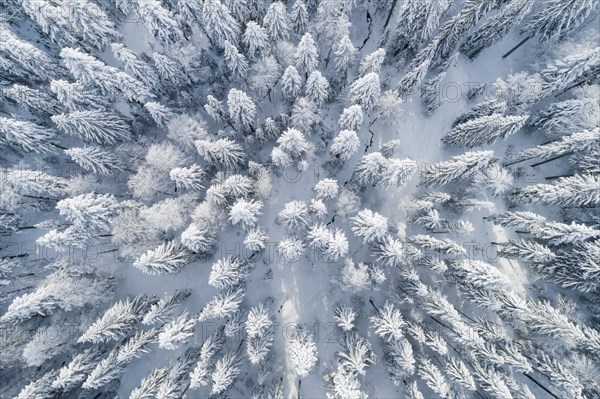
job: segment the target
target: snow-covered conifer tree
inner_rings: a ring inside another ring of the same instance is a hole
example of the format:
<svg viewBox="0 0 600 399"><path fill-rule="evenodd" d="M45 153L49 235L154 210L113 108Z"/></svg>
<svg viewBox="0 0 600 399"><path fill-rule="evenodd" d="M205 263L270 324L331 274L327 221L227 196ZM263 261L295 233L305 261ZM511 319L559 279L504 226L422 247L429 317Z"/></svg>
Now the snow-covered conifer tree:
<svg viewBox="0 0 600 399"><path fill-rule="evenodd" d="M336 73L339 75L339 80L345 83L346 76L348 71L353 65L356 59L357 51L356 47L353 44L348 35L344 35L333 45L334 63Z"/></svg>
<svg viewBox="0 0 600 399"><path fill-rule="evenodd" d="M352 130L356 131L361 127L364 121L364 117L362 109L360 105L356 104L344 109L340 117L339 121L339 125L341 129Z"/></svg>
<svg viewBox="0 0 600 399"><path fill-rule="evenodd" d="M98 89L104 94L108 94L112 96L122 96L126 99L141 102L145 102L154 96L143 83L129 75L113 67L107 65L90 55L79 50L66 47L61 50L60 56L66 66L73 76L84 84Z"/></svg>
<svg viewBox="0 0 600 399"><path fill-rule="evenodd" d="M295 0L290 17L290 22L292 26L293 31L299 34L304 34L307 29L309 25L309 17L307 7L303 0Z"/></svg>
<svg viewBox="0 0 600 399"><path fill-rule="evenodd" d="M5 25L3 23L0 27L0 53L2 56L0 59L0 67L9 74L14 76L44 81L54 77L60 70L58 63L47 54L29 42L21 39Z"/></svg>
<svg viewBox="0 0 600 399"><path fill-rule="evenodd" d="M240 25L231 14L227 7L218 0L208 0L203 2L202 17L203 26L205 31L214 44L222 48L226 39L233 44L237 44L237 40L240 33Z"/></svg>
<svg viewBox="0 0 600 399"><path fill-rule="evenodd" d="M245 294L243 288L230 287L220 292L207 303L199 314L198 319L201 322L210 319L219 319L227 317L234 314L238 311Z"/></svg>
<svg viewBox="0 0 600 399"><path fill-rule="evenodd" d="M149 250L135 261L133 265L144 273L151 274L167 274L179 272L188 262L188 255L186 249L174 241L169 241L160 245L154 249Z"/></svg>
<svg viewBox="0 0 600 399"><path fill-rule="evenodd" d="M256 119L256 105L248 95L243 91L232 88L229 92L227 103L229 110L229 114L231 118L235 123L239 123L244 129L249 130L254 126Z"/></svg>
<svg viewBox="0 0 600 399"><path fill-rule="evenodd" d="M401 339L404 335L403 328L405 326L405 322L399 310L390 302L386 302L382 308L378 310L376 315L370 318L370 320L377 334L378 335L388 342Z"/></svg>
<svg viewBox="0 0 600 399"><path fill-rule="evenodd" d="M544 204L558 205L565 207L581 207L593 205L598 205L600 202L600 180L598 176L590 175L573 175L575 176L561 178L554 184L540 184L530 185L520 188L513 194L516 199L528 202L540 202Z"/></svg>
<svg viewBox="0 0 600 399"><path fill-rule="evenodd" d="M380 48L375 51L367 55L360 63L358 71L359 75L363 76L370 73L374 73L379 74L386 55L384 48Z"/></svg>
<svg viewBox="0 0 600 399"><path fill-rule="evenodd" d="M64 80L54 80L50 82L50 89L59 101L70 111L97 109L102 110L106 110L109 105L108 99L103 96L94 88L87 87L80 82L70 83Z"/></svg>
<svg viewBox="0 0 600 399"><path fill-rule="evenodd" d="M95 343L106 342L119 339L127 335L142 318L151 303L148 297L143 295L131 299L127 298L126 300L119 301L112 306L83 333L77 342L81 343L90 342Z"/></svg>
<svg viewBox="0 0 600 399"><path fill-rule="evenodd" d="M290 23L285 4L280 1L274 1L269 7L263 19L263 25L267 30L270 36L273 41L284 40L288 39L290 28Z"/></svg>
<svg viewBox="0 0 600 399"><path fill-rule="evenodd" d="M287 101L292 102L299 96L301 91L302 79L299 74L296 68L290 65L285 70L281 79L281 90L284 97Z"/></svg>
<svg viewBox="0 0 600 399"><path fill-rule="evenodd" d="M307 80L305 89L307 97L312 101L319 107L321 107L327 98L329 89L329 83L325 77L317 70L311 72Z"/></svg>
<svg viewBox="0 0 600 399"><path fill-rule="evenodd" d="M239 51L236 46L232 44L226 39L224 42L224 57L228 68L234 77L241 78L247 75L248 70L249 66L245 56L241 53Z"/></svg>
<svg viewBox="0 0 600 399"><path fill-rule="evenodd" d="M181 313L181 315L166 323L158 335L158 343L160 348L171 350L175 350L183 344L194 334L193 330L197 320L188 316L187 312Z"/></svg>
<svg viewBox="0 0 600 399"><path fill-rule="evenodd" d="M349 160L358 150L360 145L360 141L358 136L356 132L352 130L341 130L334 138L331 145L330 150L331 154L343 161Z"/></svg>
<svg viewBox="0 0 600 399"><path fill-rule="evenodd" d="M579 1L573 0L564 1L554 0L550 0L546 6L538 9L528 23L521 29L521 33L527 36L527 38L539 35L540 42L554 41L561 40L578 28L595 9L598 5L598 1L590 0Z"/></svg>
<svg viewBox="0 0 600 399"><path fill-rule="evenodd" d="M285 236L277 245L277 249L278 253L282 256L283 260L287 262L296 262L301 258L305 251L305 246L303 241L294 236Z"/></svg>
<svg viewBox="0 0 600 399"><path fill-rule="evenodd" d="M90 141L94 141L101 144L113 144L118 141L126 141L130 136L129 126L126 121L116 114L97 110L91 111L75 111L70 113L57 115L52 116L52 120L59 129L71 135L78 136Z"/></svg>
<svg viewBox="0 0 600 399"><path fill-rule="evenodd" d="M57 203L56 207L59 211L60 215L64 216L66 220L87 229L104 230L109 230L109 218L115 214L119 207L114 196L110 194L99 194L90 193L83 194L70 198L63 199Z"/></svg>
<svg viewBox="0 0 600 399"><path fill-rule="evenodd" d="M217 288L222 289L236 286L242 282L246 274L244 262L238 257L230 257L228 258L222 258L213 264L209 278L209 285L215 286Z"/></svg>
<svg viewBox="0 0 600 399"><path fill-rule="evenodd" d="M374 72L371 72L358 79L350 85L349 97L352 102L360 105L367 111L372 109L378 102L380 95L380 83L378 74Z"/></svg>
<svg viewBox="0 0 600 399"><path fill-rule="evenodd" d="M370 184L375 185L381 181L384 168L388 161L380 152L371 152L362 157L356 167L354 172L354 176L361 185L366 185Z"/></svg>
<svg viewBox="0 0 600 399"><path fill-rule="evenodd" d="M316 345L312 336L307 330L301 327L297 327L288 338L286 347L288 355L296 373L299 377L303 377L307 376L318 361Z"/></svg>
<svg viewBox="0 0 600 399"><path fill-rule="evenodd" d="M334 318L337 324L341 328L345 331L349 331L353 329L354 325L357 315L355 311L351 308L343 304L338 304L334 310Z"/></svg>
<svg viewBox="0 0 600 399"><path fill-rule="evenodd" d="M254 21L248 21L244 33L242 36L242 42L246 48L248 56L252 58L263 51L268 48L268 34L266 30Z"/></svg>
<svg viewBox="0 0 600 399"><path fill-rule="evenodd" d="M199 359L190 374L190 389L196 389L209 384L210 370L214 364L214 357L224 344L224 335L222 329L217 332L208 336L201 347Z"/></svg>
<svg viewBox="0 0 600 399"><path fill-rule="evenodd" d="M124 69L135 78L142 82L149 87L150 87L155 91L161 90L159 76L157 72L150 63L149 63L140 56L136 55L133 51L127 48L121 43L113 43L111 46L112 53L117 59L123 63Z"/></svg>
<svg viewBox="0 0 600 399"><path fill-rule="evenodd" d="M450 160L431 165L423 171L422 179L426 185L443 185L457 180L470 178L479 170L487 166L494 161L494 155L493 151L480 151L478 152L468 152L454 157Z"/></svg>
<svg viewBox="0 0 600 399"><path fill-rule="evenodd" d="M112 152L107 151L101 147L95 146L89 146L85 147L72 147L64 152L71 157L71 159L85 170L94 173L106 175L122 170L121 161L117 155Z"/></svg>
<svg viewBox="0 0 600 399"><path fill-rule="evenodd" d="M344 352L338 353L339 363L347 370L361 375L365 374L367 368L376 363L378 357L373 353L371 345L367 339L355 332L350 332L346 337L343 343Z"/></svg>
<svg viewBox="0 0 600 399"><path fill-rule="evenodd" d="M234 169L244 162L246 155L241 145L228 138L224 138L213 141L203 140L195 140L195 146L198 152L207 162L223 166L226 168Z"/></svg>
<svg viewBox="0 0 600 399"><path fill-rule="evenodd" d="M509 136L520 130L528 119L528 115L518 116L506 116L499 114L494 114L487 116L483 116L479 118L470 120L456 126L446 135L441 140L449 146L462 146L470 148L486 144L492 144Z"/></svg>
<svg viewBox="0 0 600 399"><path fill-rule="evenodd" d="M238 353L228 353L217 360L211 376L212 382L211 392L213 395L224 392L232 385L234 380L240 372L241 360Z"/></svg>
<svg viewBox="0 0 600 399"><path fill-rule="evenodd" d="M0 143L4 146L10 147L16 150L32 151L36 153L50 153L55 151L55 146L54 139L56 134L53 130L45 128L41 126L31 122L15 119L0 117Z"/></svg>
<svg viewBox="0 0 600 399"><path fill-rule="evenodd" d="M318 50L316 46L313 38L310 33L305 33L302 37L299 43L295 53L295 65L298 71L305 73L307 75L312 72L317 68L319 61L318 56Z"/></svg>
<svg viewBox="0 0 600 399"><path fill-rule="evenodd" d="M530 11L534 3L534 0L520 0L513 1L508 4L497 14L488 19L485 23L469 34L459 49L471 59L476 58L481 51L499 41L524 19Z"/></svg>
<svg viewBox="0 0 600 399"><path fill-rule="evenodd" d="M318 112L318 107L316 103L305 97L299 97L294 103L292 110L291 121L293 126L296 128L310 133L314 125L320 122L321 118Z"/></svg>
<svg viewBox="0 0 600 399"><path fill-rule="evenodd" d="M163 323L169 319L172 315L172 314L179 304L186 300L191 295L191 290L187 289L181 289L163 297L157 302L151 305L142 320L142 324L149 325Z"/></svg>

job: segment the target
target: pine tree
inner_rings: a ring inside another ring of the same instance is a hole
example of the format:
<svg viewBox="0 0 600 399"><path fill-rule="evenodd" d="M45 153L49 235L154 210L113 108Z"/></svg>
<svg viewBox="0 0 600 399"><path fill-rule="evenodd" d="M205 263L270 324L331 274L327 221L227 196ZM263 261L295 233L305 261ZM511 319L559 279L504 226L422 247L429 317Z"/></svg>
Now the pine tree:
<svg viewBox="0 0 600 399"><path fill-rule="evenodd" d="M60 46L76 45L88 48L102 49L117 38L118 34L113 23L100 7L93 3L86 0L80 0L76 2L60 3L49 3L41 4L33 0L27 0L23 2L23 10L31 19L39 25L43 33L47 35Z"/></svg>
<svg viewBox="0 0 600 399"><path fill-rule="evenodd" d="M389 54L395 59L402 61L409 59L411 55L416 54L422 45L428 40L439 24L441 19L446 13L451 5L450 1L444 0L432 3L416 1L410 1L404 4L396 17L391 33L388 34L387 46Z"/></svg>
<svg viewBox="0 0 600 399"><path fill-rule="evenodd" d="M560 178L555 185L543 184L538 184L526 186L518 189L514 194L516 199L535 203L540 202L544 204L555 205L566 207L582 207L600 204L600 177L592 175L573 175L575 176Z"/></svg>
<svg viewBox="0 0 600 399"><path fill-rule="evenodd" d="M285 236L277 245L277 251L282 257L284 261L289 263L298 261L301 258L305 251L305 246L303 241L294 236Z"/></svg>
<svg viewBox="0 0 600 399"><path fill-rule="evenodd" d="M510 283L504 274L494 267L486 262L475 260L461 260L456 262L451 262L451 272L461 284L465 284L476 289L489 289L500 290L510 288Z"/></svg>
<svg viewBox="0 0 600 399"><path fill-rule="evenodd" d="M574 153L586 153L598 147L598 138L600 138L600 128L596 128L592 130L586 130L562 137L557 140L518 152L510 157L511 164L538 157L542 159L549 160Z"/></svg>
<svg viewBox="0 0 600 399"><path fill-rule="evenodd" d="M282 211L278 215L278 217L285 226L289 229L293 229L304 226L307 226L309 222L309 215L308 208L307 204L303 201L292 201L287 203L286 203Z"/></svg>
<svg viewBox="0 0 600 399"><path fill-rule="evenodd" d="M583 50L577 49L574 53L555 61L547 66L541 73L544 80L544 90L546 94L555 93L560 93L581 80L585 81L591 76L597 75L598 66L600 63L600 48L596 47L592 47Z"/></svg>
<svg viewBox="0 0 600 399"><path fill-rule="evenodd" d="M362 185L365 186L369 184L376 185L381 181L384 168L388 161L380 152L373 152L365 155L361 158L355 169L353 177Z"/></svg>
<svg viewBox="0 0 600 399"><path fill-rule="evenodd" d="M245 129L250 129L254 126L256 118L256 106L250 97L245 93L243 91L232 88L229 92L227 102L231 119L236 123L238 123Z"/></svg>
<svg viewBox="0 0 600 399"><path fill-rule="evenodd" d="M335 307L334 312L334 319L337 325L345 331L350 331L354 328L354 324L357 316L356 312L351 308L343 304L340 304Z"/></svg>
<svg viewBox="0 0 600 399"><path fill-rule="evenodd" d="M565 1L551 0L545 7L541 8L535 13L531 19L521 30L521 34L525 35L529 38L538 35L541 43L562 40L568 35L576 30L597 7L598 2L594 0L586 0L582 1L570 0Z"/></svg>
<svg viewBox="0 0 600 399"><path fill-rule="evenodd" d="M282 134L277 140L277 142L282 150L294 158L302 157L308 153L311 148L303 133L294 128L290 128L285 131Z"/></svg>
<svg viewBox="0 0 600 399"><path fill-rule="evenodd" d="M197 319L189 317L187 311L178 316L166 324L158 335L158 343L160 348L170 350L174 350L187 342L188 338L194 334L193 330Z"/></svg>
<svg viewBox="0 0 600 399"><path fill-rule="evenodd" d="M352 156L356 154L358 150L360 145L360 141L358 136L356 132L352 130L341 130L334 138L331 145L330 150L331 154L336 157L343 161L349 160Z"/></svg>
<svg viewBox="0 0 600 399"><path fill-rule="evenodd" d="M143 317L142 322L143 324L148 325L163 323L169 319L178 305L188 298L191 294L191 290L187 289L180 289L171 294L167 295L159 300L159 301L151 305Z"/></svg>
<svg viewBox="0 0 600 399"><path fill-rule="evenodd" d="M284 97L287 101L292 102L300 95L302 80L297 70L294 66L288 66L285 70L281 79L281 90Z"/></svg>
<svg viewBox="0 0 600 399"><path fill-rule="evenodd" d="M317 349L312 336L307 330L301 327L297 327L292 333L287 341L287 345L286 347L288 355L296 373L299 377L303 377L307 376L318 361L317 354Z"/></svg>
<svg viewBox="0 0 600 399"><path fill-rule="evenodd" d="M192 223L188 228L181 233L181 241L182 245L192 252L196 253L200 253L207 252L213 247L216 242L210 231L201 227L194 223Z"/></svg>
<svg viewBox="0 0 600 399"><path fill-rule="evenodd" d="M49 316L58 309L69 311L81 308L86 305L94 306L109 299L112 289L110 282L105 279L93 278L89 275L63 269L59 269L48 276L32 291L16 298L11 302L6 311L0 318L0 322L7 323L28 320L36 316Z"/></svg>
<svg viewBox="0 0 600 399"><path fill-rule="evenodd" d="M348 70L353 66L355 61L358 50L354 46L348 35L344 35L333 45L334 62L335 70L338 75L341 82L345 83Z"/></svg>
<svg viewBox="0 0 600 399"><path fill-rule="evenodd" d="M100 110L107 110L109 107L109 101L96 90L92 88L86 87L81 82L69 83L64 80L53 80L50 84L50 89L59 101L70 111L97 109Z"/></svg>
<svg viewBox="0 0 600 399"><path fill-rule="evenodd" d="M266 30L254 21L250 21L246 23L246 28L242 37L242 42L246 47L248 56L251 58L255 57L257 54L262 52L268 48L268 34Z"/></svg>
<svg viewBox="0 0 600 399"><path fill-rule="evenodd" d="M126 141L130 136L129 127L125 120L114 114L102 111L94 110L96 111L76 111L66 114L55 115L51 119L59 129L69 134L81 137L85 139L101 143L113 144L118 141Z"/></svg>
<svg viewBox="0 0 600 399"><path fill-rule="evenodd" d="M371 345L368 340L355 332L348 333L343 343L344 352L338 353L339 362L347 371L359 374L360 375L365 375L366 369L377 362L377 356L373 353Z"/></svg>
<svg viewBox="0 0 600 399"><path fill-rule="evenodd" d="M178 272L188 263L187 256L187 251L178 244L173 241L169 241L160 245L154 249L149 250L135 261L133 265L145 273L153 275L154 274L169 274Z"/></svg>
<svg viewBox="0 0 600 399"><path fill-rule="evenodd" d="M378 74L374 72L371 72L358 79L350 85L349 96L351 102L361 105L364 110L370 110L377 104L380 96L380 83Z"/></svg>
<svg viewBox="0 0 600 399"><path fill-rule="evenodd" d="M209 381L209 371L212 367L214 362L214 357L224 344L224 336L222 328L216 333L209 335L206 339L201 348L199 360L197 361L196 365L190 374L190 389L198 389L199 387L208 385Z"/></svg>
<svg viewBox="0 0 600 399"><path fill-rule="evenodd" d="M403 329L405 322L399 310L390 302L386 302L382 308L377 311L377 315L370 318L371 323L378 335L388 342L401 339L403 336Z"/></svg>
<svg viewBox="0 0 600 399"><path fill-rule="evenodd" d="M85 170L94 173L108 175L116 172L122 170L121 162L118 156L112 152L107 151L100 147L96 146L89 146L87 147L72 147L65 151L66 154L70 156L72 160Z"/></svg>
<svg viewBox="0 0 600 399"><path fill-rule="evenodd" d="M232 44L226 39L224 42L224 57L228 68L234 77L241 78L247 75L248 70L249 66L245 56L239 52L236 46Z"/></svg>
<svg viewBox="0 0 600 399"><path fill-rule="evenodd" d="M361 76L365 76L366 74L373 73L379 74L386 55L384 48L380 48L375 51L367 55L361 62L358 69L358 74Z"/></svg>
<svg viewBox="0 0 600 399"><path fill-rule="evenodd" d="M314 102L318 106L316 107L321 107L327 98L329 89L329 83L325 77L317 70L311 72L307 80L305 89L307 98Z"/></svg>
<svg viewBox="0 0 600 399"><path fill-rule="evenodd" d="M510 32L511 29L519 24L529 13L534 3L533 0L520 0L511 2L507 5L497 14L493 16L468 36L459 49L472 60L478 56L481 51L499 41Z"/></svg>
<svg viewBox="0 0 600 399"><path fill-rule="evenodd" d="M372 243L372 254L376 257L377 261L393 267L399 266L405 262L407 255L407 251L403 243L389 234L384 236L382 240Z"/></svg>
<svg viewBox="0 0 600 399"><path fill-rule="evenodd" d="M224 392L232 385L234 380L240 372L241 360L239 357L238 353L228 353L216 361L215 367L212 373L212 383L211 394L218 394Z"/></svg>
<svg viewBox="0 0 600 399"><path fill-rule="evenodd" d="M201 167L195 164L194 164L189 167L173 168L169 173L170 179L175 182L177 188L181 188L199 191L205 188L202 183L205 177L205 173Z"/></svg>
<svg viewBox="0 0 600 399"><path fill-rule="evenodd" d="M274 334L272 330L268 330L260 335L248 338L247 347L247 353L251 364L258 365L265 361L270 351L273 344Z"/></svg>
<svg viewBox="0 0 600 399"><path fill-rule="evenodd" d="M237 39L240 33L240 28L239 24L230 13L226 6L225 6L218 0L204 0L202 11L204 30L213 43L222 48L224 44L225 40L227 40L233 44L237 44Z"/></svg>
<svg viewBox="0 0 600 399"><path fill-rule="evenodd" d="M251 251L260 251L266 247L266 241L268 240L268 236L260 229L254 229L249 231L244 239L244 244L247 249Z"/></svg>
<svg viewBox="0 0 600 399"><path fill-rule="evenodd" d="M406 185L409 180L418 170L418 166L416 162L410 159L399 159L391 158L384 163L380 183L384 188L389 189L394 188L396 189Z"/></svg>
<svg viewBox="0 0 600 399"><path fill-rule="evenodd" d="M293 127L310 133L314 125L318 124L322 120L318 112L318 107L316 103L305 97L299 97L294 103L292 110L292 114L290 119ZM317 83L316 93L314 94L317 96L326 95L326 91L318 91L324 88Z"/></svg>
<svg viewBox="0 0 600 399"><path fill-rule="evenodd" d="M235 225L241 223L244 229L247 229L255 226L261 213L263 205L261 201L252 200L238 199L231 207L229 214L229 221Z"/></svg>
<svg viewBox="0 0 600 399"><path fill-rule="evenodd" d="M234 169L244 162L246 158L246 155L241 146L231 139L223 138L215 141L199 140L195 140L195 145L198 152L207 162L224 166L225 168Z"/></svg>
<svg viewBox="0 0 600 399"><path fill-rule="evenodd" d="M269 7L263 19L263 25L268 32L271 38L275 42L282 39L285 40L289 37L290 23L286 9L286 5L280 1L274 1Z"/></svg>
<svg viewBox="0 0 600 399"><path fill-rule="evenodd" d="M130 101L146 102L148 99L153 98L153 94L149 91L143 83L118 69L107 65L88 54L72 48L63 48L59 54L65 65L73 76L84 84L97 88L102 94L114 96L121 96Z"/></svg>
<svg viewBox="0 0 600 399"><path fill-rule="evenodd" d="M327 397L333 399L365 399L368 397L367 393L361 391L361 385L355 373L348 371L338 364L337 369L324 377L326 382L326 387L330 392L327 393Z"/></svg>
<svg viewBox="0 0 600 399"><path fill-rule="evenodd" d="M219 289L223 289L236 286L242 282L246 275L246 272L244 262L238 257L221 258L213 264L209 278L209 284Z"/></svg>
<svg viewBox="0 0 600 399"><path fill-rule="evenodd" d="M0 68L11 75L25 79L33 79L39 81L45 81L54 77L61 72L61 69L55 60L53 60L50 56L27 41L21 39L4 24L0 24L0 55Z"/></svg>
<svg viewBox="0 0 600 399"><path fill-rule="evenodd" d="M53 142L56 135L54 131L31 122L0 117L0 144L18 151L34 152L39 154L50 153L55 151L56 144Z"/></svg>
<svg viewBox="0 0 600 399"><path fill-rule="evenodd" d="M205 305L198 317L198 321L202 322L211 319L219 319L224 318L236 313L238 311L245 294L243 288L230 287L220 292Z"/></svg>
<svg viewBox="0 0 600 399"><path fill-rule="evenodd" d="M21 84L14 84L3 89L3 93L6 97L21 106L41 115L48 116L61 112L62 107L56 99L43 87L32 88Z"/></svg>
<svg viewBox="0 0 600 399"><path fill-rule="evenodd" d="M505 116L501 114L494 114L487 116L483 116L479 118L470 120L456 126L446 135L441 140L448 145L455 146L463 146L471 148L485 144L492 144L517 132L523 127L529 116L528 115L518 116Z"/></svg>
<svg viewBox="0 0 600 399"><path fill-rule="evenodd" d="M443 185L457 180L470 178L479 170L487 166L494 161L493 151L480 151L478 152L469 152L456 156L449 160L437 164L431 165L424 170L422 176L422 181L428 185Z"/></svg>
<svg viewBox="0 0 600 399"><path fill-rule="evenodd" d="M292 26L293 31L298 34L304 34L308 28L309 22L309 17L307 7L303 0L296 0L292 8L292 12L290 16L290 22Z"/></svg>
<svg viewBox="0 0 600 399"><path fill-rule="evenodd" d="M343 110L339 120L339 125L341 129L352 130L357 131L362 125L364 121L363 111L361 105L355 104Z"/></svg>
<svg viewBox="0 0 600 399"><path fill-rule="evenodd" d="M175 116L172 110L166 106L157 102L152 101L144 103L144 108L150 115L155 124L159 127L163 127L167 125L170 120Z"/></svg>
<svg viewBox="0 0 600 399"><path fill-rule="evenodd" d="M142 318L145 311L147 310L151 303L148 297L143 295L130 299L122 300L117 302L104 312L104 314L91 325L87 329L76 342L81 343L89 342L98 343L112 341L120 339L127 335Z"/></svg>
<svg viewBox="0 0 600 399"><path fill-rule="evenodd" d="M527 125L534 128L547 135L560 136L568 134L577 131L592 129L599 123L600 107L594 98L585 97L583 98L571 99L554 103L539 112L528 120Z"/></svg>
<svg viewBox="0 0 600 399"><path fill-rule="evenodd" d="M68 183L64 178L47 174L41 171L17 168L3 171L3 183L12 188L20 195L31 196L43 194L55 197L60 197L65 195Z"/></svg>
<svg viewBox="0 0 600 399"><path fill-rule="evenodd" d="M368 209L364 209L352 218L352 230L355 235L363 238L363 242L371 242L382 239L386 234L388 227L387 219L381 215Z"/></svg>
<svg viewBox="0 0 600 399"><path fill-rule="evenodd" d="M564 244L570 244L600 237L600 231L585 225L572 222L568 224L557 222L544 222L546 223L533 225L528 229L531 235L541 240L546 241L551 245L558 246Z"/></svg>
<svg viewBox="0 0 600 399"><path fill-rule="evenodd" d="M184 40L184 36L175 19L171 12L163 7L159 0L133 0L135 5L135 10L149 33L160 41L164 46L174 46Z"/></svg>
<svg viewBox="0 0 600 399"><path fill-rule="evenodd" d="M97 348L90 348L74 356L68 364L60 369L56 378L52 383L52 388L62 390L63 392L67 392L83 383L87 377L88 374L92 372L101 357L101 351Z"/></svg>
<svg viewBox="0 0 600 399"><path fill-rule="evenodd" d="M65 199L58 202L56 206L60 215L64 216L66 220L85 229L104 231L110 230L110 218L114 215L119 208L119 205L112 194L101 194L88 193Z"/></svg>
<svg viewBox="0 0 600 399"><path fill-rule="evenodd" d="M313 38L310 33L305 33L302 37L297 47L295 54L295 58L296 68L307 75L312 72L318 67L319 59L318 50L316 46Z"/></svg>
<svg viewBox="0 0 600 399"><path fill-rule="evenodd" d="M57 251L63 251L67 252L75 248L86 248L93 236L87 231L81 229L81 228L72 226L60 232L54 228L36 240L36 243L42 246L55 249Z"/></svg>

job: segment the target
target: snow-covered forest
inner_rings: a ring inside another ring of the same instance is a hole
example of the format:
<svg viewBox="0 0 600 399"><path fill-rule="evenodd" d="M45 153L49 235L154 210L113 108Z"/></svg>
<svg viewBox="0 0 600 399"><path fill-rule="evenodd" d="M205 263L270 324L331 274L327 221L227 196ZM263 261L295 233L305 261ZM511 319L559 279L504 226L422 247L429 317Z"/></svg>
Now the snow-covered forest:
<svg viewBox="0 0 600 399"><path fill-rule="evenodd" d="M600 399L600 33L597 0L0 0L0 398L36 399L59 398L430 399L547 399Z"/></svg>

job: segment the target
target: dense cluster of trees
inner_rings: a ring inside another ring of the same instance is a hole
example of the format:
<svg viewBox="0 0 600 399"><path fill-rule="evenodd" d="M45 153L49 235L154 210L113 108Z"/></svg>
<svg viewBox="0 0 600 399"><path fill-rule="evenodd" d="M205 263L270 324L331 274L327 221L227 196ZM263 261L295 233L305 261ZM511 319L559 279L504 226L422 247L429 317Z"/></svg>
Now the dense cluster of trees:
<svg viewBox="0 0 600 399"><path fill-rule="evenodd" d="M372 370L385 373L398 396L411 398L516 397L595 398L600 390L595 364L600 354L600 333L594 326L600 282L600 120L599 116L600 52L588 22L597 20L598 0L488 0L384 1L304 0L263 2L256 0L119 0L115 2L0 0L0 143L1 147L0 234L16 242L34 240L36 251L0 252L1 396L22 398L83 397L179 398L187 395L225 397L234 386L256 398L282 399L295 390L302 396L302 379L321 379L328 398L361 399L379 395L369 379ZM404 116L406 99L421 96L426 118L443 105L435 92L455 63L491 56L488 50L513 32L522 40L505 57L535 37L549 50L539 63L469 91L470 109L457 117L441 138L445 159L421 166L404 146L403 138L384 141L383 129L394 129ZM274 276L269 262L253 262L262 255L274 256L284 270L295 270L294 261L307 266L302 278L311 279L311 267L327 266L333 295L316 318L334 321L339 350L324 362L320 338L303 319L280 338L282 300L253 287ZM123 393L120 379L141 357L160 350L163 362ZM130 293L123 277L153 281L161 295ZM292 187L288 173L316 178L281 204L277 195ZM193 281L194 289L176 289L168 284L180 276L184 281L203 262L207 280ZM499 261L471 240L487 235L493 224L506 230L491 243ZM219 253L221 243L238 236L243 249L234 255ZM398 206L378 206L404 191L413 194ZM522 179L537 168L546 174L544 182ZM219 327L198 339L200 328L209 322ZM62 255L52 259L38 255L50 249ZM536 145L521 149L523 135ZM82 254L97 247L97 260ZM501 269L515 266L525 277ZM67 335L65 325L79 326ZM496 150L508 142L510 151Z"/></svg>

